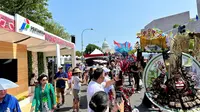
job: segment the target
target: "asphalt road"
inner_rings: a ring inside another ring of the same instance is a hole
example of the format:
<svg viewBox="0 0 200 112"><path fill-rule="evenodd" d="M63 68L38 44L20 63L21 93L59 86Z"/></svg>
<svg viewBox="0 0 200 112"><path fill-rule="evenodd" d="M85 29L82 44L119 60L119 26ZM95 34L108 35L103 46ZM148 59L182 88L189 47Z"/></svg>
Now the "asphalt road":
<svg viewBox="0 0 200 112"><path fill-rule="evenodd" d="M148 112L146 107L140 103L142 103L142 101L144 94L144 89L142 89L141 93L136 93L131 96L131 104L132 106L136 106L140 111L141 112ZM87 90L87 86L82 86L81 91L80 107L80 112L87 112L87 94L86 96ZM72 112L72 108L73 96L71 95L66 95L65 100L65 104L62 106L61 107L59 110L56 111L60 112Z"/></svg>

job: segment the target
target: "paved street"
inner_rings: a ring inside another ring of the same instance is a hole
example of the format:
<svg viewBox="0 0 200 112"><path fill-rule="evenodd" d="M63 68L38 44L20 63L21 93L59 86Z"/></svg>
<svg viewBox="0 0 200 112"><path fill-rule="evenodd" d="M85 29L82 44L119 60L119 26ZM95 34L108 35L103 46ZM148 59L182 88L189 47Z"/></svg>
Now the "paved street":
<svg viewBox="0 0 200 112"><path fill-rule="evenodd" d="M139 93L137 93L133 94L131 98L131 102L132 106L134 106L139 107L137 108L141 111L139 112L147 112L147 109L142 105L141 104L144 94L144 88L139 95ZM80 105L81 103L80 110L82 112L87 112L87 98L86 96L87 86L82 86L81 91L81 100ZM58 110L56 111L61 112L72 112L72 102L73 96L71 95L67 95L66 97L66 101L65 105L64 105Z"/></svg>

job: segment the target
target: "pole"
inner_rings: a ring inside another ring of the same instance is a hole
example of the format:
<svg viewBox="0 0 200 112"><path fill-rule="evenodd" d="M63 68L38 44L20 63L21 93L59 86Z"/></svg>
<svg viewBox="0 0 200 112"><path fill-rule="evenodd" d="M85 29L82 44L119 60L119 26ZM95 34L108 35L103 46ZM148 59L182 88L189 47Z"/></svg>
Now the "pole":
<svg viewBox="0 0 200 112"><path fill-rule="evenodd" d="M58 44L56 44L56 51L57 61L56 59L57 65L57 69L58 71L58 67L61 66L60 59L60 45Z"/></svg>
<svg viewBox="0 0 200 112"><path fill-rule="evenodd" d="M83 49L84 45L83 44L83 35L86 30L94 30L91 28L89 29L84 29L81 34L81 47L82 45L81 52L81 57L82 55L81 60L83 64L83 51L84 53Z"/></svg>
<svg viewBox="0 0 200 112"><path fill-rule="evenodd" d="M83 64L83 34L85 30L83 30L81 34L81 47L82 45L81 54L81 61Z"/></svg>

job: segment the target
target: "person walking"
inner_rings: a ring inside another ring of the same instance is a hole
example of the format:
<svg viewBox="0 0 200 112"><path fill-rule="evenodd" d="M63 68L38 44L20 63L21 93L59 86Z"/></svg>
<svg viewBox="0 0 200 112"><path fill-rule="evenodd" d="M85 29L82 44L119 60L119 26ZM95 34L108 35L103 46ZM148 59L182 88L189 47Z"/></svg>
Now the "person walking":
<svg viewBox="0 0 200 112"><path fill-rule="evenodd" d="M138 66L139 66L139 62L137 60L131 67L131 72L133 73L134 81L135 79L136 88L136 92L140 93L140 91L141 89L139 84L140 80L140 75L139 77L140 73L139 75L140 71L140 70Z"/></svg>
<svg viewBox="0 0 200 112"><path fill-rule="evenodd" d="M31 77L30 83L31 89L31 94L30 92L31 95L34 94L35 86L38 84L37 77L34 72Z"/></svg>
<svg viewBox="0 0 200 112"><path fill-rule="evenodd" d="M0 90L0 112L21 112L21 110L18 102L16 98L13 96L9 94L7 94L7 90Z"/></svg>
<svg viewBox="0 0 200 112"><path fill-rule="evenodd" d="M122 80L116 81L116 94L120 94L120 97L121 95L124 101L124 112L131 112L132 110L131 103L130 102L130 98L132 95L133 93L134 95L134 84L133 86L129 88L124 86L123 83L124 85L124 79L122 71L120 71L119 78L120 79Z"/></svg>
<svg viewBox="0 0 200 112"><path fill-rule="evenodd" d="M89 75L89 79L88 84L93 78L93 76L95 68L91 67L88 74Z"/></svg>
<svg viewBox="0 0 200 112"><path fill-rule="evenodd" d="M73 112L79 112L80 98L80 93L81 83L85 82L84 81L83 79L82 81L81 75L82 71L77 67L73 69L72 74L72 83L74 84L73 89L73 97L74 95L73 104Z"/></svg>
<svg viewBox="0 0 200 112"><path fill-rule="evenodd" d="M118 111L123 112L122 109L125 107L123 106L124 104L123 98L120 104L119 105L118 101L112 109L109 109L109 103L108 105L109 100L107 96L107 93L103 91L98 91L100 92L96 92L92 97L89 103L89 107L90 107L92 111L97 112L120 112Z"/></svg>
<svg viewBox="0 0 200 112"><path fill-rule="evenodd" d="M38 84L37 77L34 72L31 77L30 84L30 86L36 86Z"/></svg>
<svg viewBox="0 0 200 112"><path fill-rule="evenodd" d="M54 78L54 79L56 82L56 86L57 100L57 108L58 108L65 103L65 99L64 94L65 93L66 81L68 81L68 77L67 72L66 74L63 70L63 67L61 66L60 65L59 70L56 74ZM61 100L61 104L60 101L60 94L62 98Z"/></svg>
<svg viewBox="0 0 200 112"><path fill-rule="evenodd" d="M100 91L104 91L104 88L106 88L112 85L117 81L119 80L118 77L114 77L112 80L105 82L104 83L105 75L103 68L97 68L94 72L93 79L89 84L87 90L87 94L88 108L88 112L94 112L90 109L89 105L89 101L90 101L92 96L97 92Z"/></svg>
<svg viewBox="0 0 200 112"><path fill-rule="evenodd" d="M3 78L0 78L0 112L21 112L21 111L18 101L14 96L7 93L7 89L18 87L18 85L11 81Z"/></svg>
<svg viewBox="0 0 200 112"><path fill-rule="evenodd" d="M88 84L89 72L89 68L85 68L85 70L83 74L85 74L83 76L84 84L87 85Z"/></svg>
<svg viewBox="0 0 200 112"><path fill-rule="evenodd" d="M107 94L109 98L109 107L111 107L111 109L114 105L115 99L116 93L115 95L115 90L114 85L112 85L106 88L104 88L104 90ZM108 75L110 71L111 70L105 67L103 67L103 69L105 73L105 77L104 81L105 83L111 80L109 76Z"/></svg>
<svg viewBox="0 0 200 112"><path fill-rule="evenodd" d="M66 94L64 95L68 94L72 94L72 67L70 67L68 71L68 87L66 93L65 91Z"/></svg>
<svg viewBox="0 0 200 112"><path fill-rule="evenodd" d="M32 103L31 112L39 112L37 111L44 112L50 112L54 111L55 108L56 110L56 98L53 85L49 83L48 82L48 76L43 74L39 76L38 80L39 84L36 86L35 91L34 97L32 101Z"/></svg>

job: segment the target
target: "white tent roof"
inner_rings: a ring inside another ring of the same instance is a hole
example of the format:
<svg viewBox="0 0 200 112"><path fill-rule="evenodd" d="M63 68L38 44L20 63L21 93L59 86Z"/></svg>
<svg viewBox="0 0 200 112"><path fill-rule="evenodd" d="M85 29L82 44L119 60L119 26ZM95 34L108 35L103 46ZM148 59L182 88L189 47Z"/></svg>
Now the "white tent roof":
<svg viewBox="0 0 200 112"><path fill-rule="evenodd" d="M97 54L103 54L100 50L96 49L90 54L94 54L92 55Z"/></svg>

